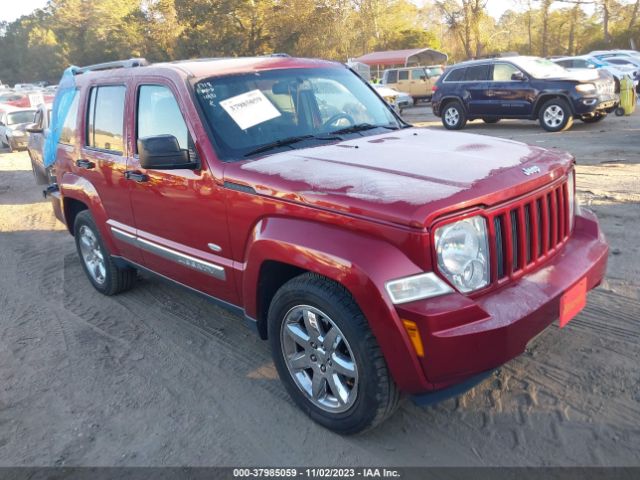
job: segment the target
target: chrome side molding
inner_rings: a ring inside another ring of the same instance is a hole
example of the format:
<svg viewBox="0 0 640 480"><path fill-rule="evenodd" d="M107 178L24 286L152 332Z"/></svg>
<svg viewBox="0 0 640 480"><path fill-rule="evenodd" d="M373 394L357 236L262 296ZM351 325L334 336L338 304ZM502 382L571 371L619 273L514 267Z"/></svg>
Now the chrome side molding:
<svg viewBox="0 0 640 480"><path fill-rule="evenodd" d="M226 276L225 269L221 266L205 261L163 246L145 239L142 239L132 234L111 226L111 231L117 239L151 253L189 268L211 276L220 280L225 280Z"/></svg>

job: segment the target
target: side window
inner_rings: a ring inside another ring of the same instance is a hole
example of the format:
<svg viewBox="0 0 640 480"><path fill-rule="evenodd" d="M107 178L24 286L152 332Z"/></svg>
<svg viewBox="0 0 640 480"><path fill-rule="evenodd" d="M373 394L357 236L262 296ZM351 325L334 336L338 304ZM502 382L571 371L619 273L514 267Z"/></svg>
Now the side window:
<svg viewBox="0 0 640 480"><path fill-rule="evenodd" d="M419 80L422 78L426 77L426 73L424 69L414 69L412 70L411 71L411 79L414 80Z"/></svg>
<svg viewBox="0 0 640 480"><path fill-rule="evenodd" d="M399 72L399 80L408 80L409 76L409 71L407 70L402 70L400 71Z"/></svg>
<svg viewBox="0 0 640 480"><path fill-rule="evenodd" d="M174 136L178 141L180 148L184 150L190 149L189 133L187 127L176 100L170 89L164 86L154 85L144 85L139 88L138 101L137 128L137 134L136 139L169 134Z"/></svg>
<svg viewBox="0 0 640 480"><path fill-rule="evenodd" d="M493 81L501 82L512 81L512 75L520 71L516 67L510 64L498 63L493 66Z"/></svg>
<svg viewBox="0 0 640 480"><path fill-rule="evenodd" d="M73 101L63 124L60 137L59 143L74 146L76 145L77 133L77 119L80 93L76 91Z"/></svg>
<svg viewBox="0 0 640 480"><path fill-rule="evenodd" d="M457 69L451 70L447 76L446 77L445 81L450 82L462 81L464 79L465 73L467 69L465 68L459 68Z"/></svg>
<svg viewBox="0 0 640 480"><path fill-rule="evenodd" d="M90 97L86 144L87 146L120 154L124 151L124 108L126 88L123 86L101 86L92 88Z"/></svg>
<svg viewBox="0 0 640 480"><path fill-rule="evenodd" d="M398 74L397 70L390 70L389 72L388 70L387 76L386 83L397 83L398 78Z"/></svg>
<svg viewBox="0 0 640 480"><path fill-rule="evenodd" d="M586 61L581 59L574 59L573 62L573 68L587 68L588 66Z"/></svg>
<svg viewBox="0 0 640 480"><path fill-rule="evenodd" d="M467 67L464 79L466 81L484 81L489 79L489 73L490 65L479 65Z"/></svg>

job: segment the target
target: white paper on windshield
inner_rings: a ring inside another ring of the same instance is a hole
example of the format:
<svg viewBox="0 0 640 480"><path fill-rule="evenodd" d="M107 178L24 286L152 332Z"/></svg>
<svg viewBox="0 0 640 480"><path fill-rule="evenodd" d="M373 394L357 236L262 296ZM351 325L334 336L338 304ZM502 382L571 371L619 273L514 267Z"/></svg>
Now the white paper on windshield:
<svg viewBox="0 0 640 480"><path fill-rule="evenodd" d="M32 93L28 95L28 97L30 102L30 106L33 107L37 107L40 105L45 103L44 97L42 93Z"/></svg>
<svg viewBox="0 0 640 480"><path fill-rule="evenodd" d="M280 116L281 114L263 93L258 89L229 98L220 102L220 106L225 110L238 125L243 130Z"/></svg>

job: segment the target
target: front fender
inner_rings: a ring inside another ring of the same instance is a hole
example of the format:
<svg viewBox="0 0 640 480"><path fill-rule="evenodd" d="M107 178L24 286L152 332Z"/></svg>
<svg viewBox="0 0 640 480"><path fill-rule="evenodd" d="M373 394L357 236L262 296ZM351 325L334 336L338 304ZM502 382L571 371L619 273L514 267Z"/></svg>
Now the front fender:
<svg viewBox="0 0 640 480"><path fill-rule="evenodd" d="M262 264L267 261L277 261L322 275L343 285L351 294L367 319L371 329L380 346L394 380L401 390L412 393L433 389L425 377L409 338L396 311L385 290L385 281L418 273L422 270L394 246L384 241L363 234L316 222L276 217L261 220L256 226L248 243L245 254L246 265L241 286L247 315L257 319L258 282Z"/></svg>

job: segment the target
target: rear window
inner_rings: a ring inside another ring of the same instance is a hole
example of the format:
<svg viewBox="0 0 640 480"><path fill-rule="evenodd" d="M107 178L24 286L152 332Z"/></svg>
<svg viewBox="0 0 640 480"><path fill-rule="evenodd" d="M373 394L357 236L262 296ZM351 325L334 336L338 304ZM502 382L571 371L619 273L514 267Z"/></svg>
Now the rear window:
<svg viewBox="0 0 640 480"><path fill-rule="evenodd" d="M462 81L464 78L466 70L466 68L459 68L457 69L451 70L446 77L445 81L449 82Z"/></svg>
<svg viewBox="0 0 640 480"><path fill-rule="evenodd" d="M464 81L484 81L489 79L489 75L490 67L489 65L479 65L477 66L473 66L467 67L465 74Z"/></svg>
<svg viewBox="0 0 640 480"><path fill-rule="evenodd" d="M86 144L87 146L120 154L124 151L124 108L126 88L123 86L103 86L99 87L94 87L91 91L89 107L89 114L87 124L87 133Z"/></svg>
<svg viewBox="0 0 640 480"><path fill-rule="evenodd" d="M390 70L392 71L388 71L387 74L386 83L396 83L398 79L398 74L397 70Z"/></svg>

